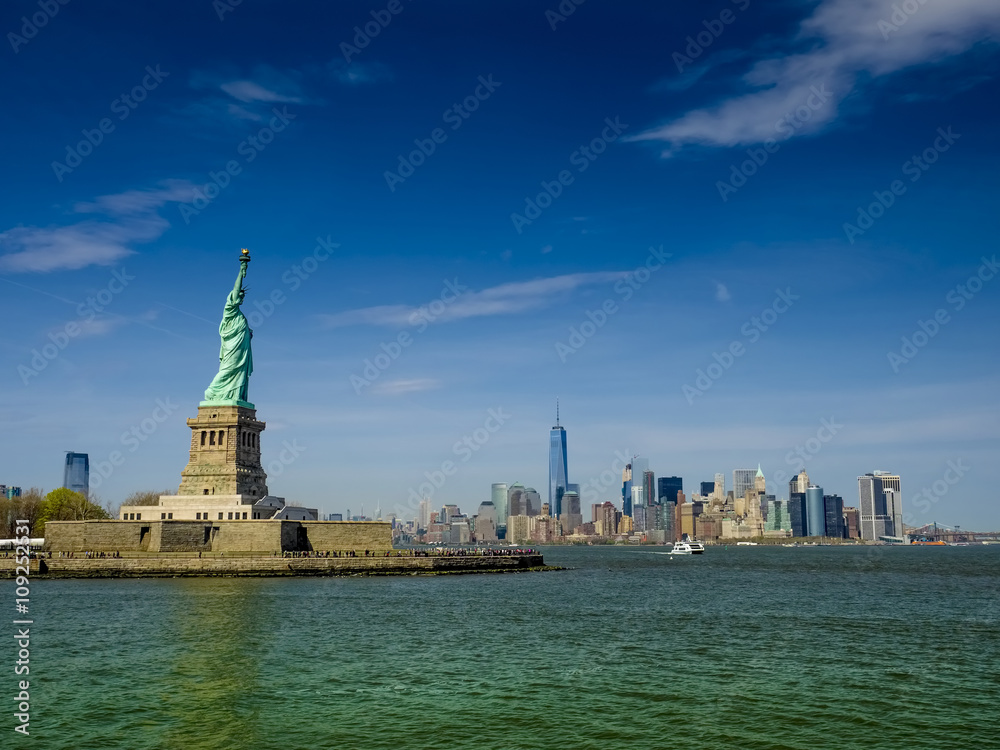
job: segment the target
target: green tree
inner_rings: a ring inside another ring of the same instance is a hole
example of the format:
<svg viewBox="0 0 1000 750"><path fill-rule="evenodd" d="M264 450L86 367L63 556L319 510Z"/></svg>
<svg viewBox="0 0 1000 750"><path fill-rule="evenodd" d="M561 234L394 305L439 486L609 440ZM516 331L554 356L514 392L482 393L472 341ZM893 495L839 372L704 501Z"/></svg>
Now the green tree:
<svg viewBox="0 0 1000 750"><path fill-rule="evenodd" d="M64 488L59 488L48 493L41 504L41 511L39 515L37 533L43 533L45 522L52 521L108 519L109 515L106 510L99 505L89 501L83 494Z"/></svg>

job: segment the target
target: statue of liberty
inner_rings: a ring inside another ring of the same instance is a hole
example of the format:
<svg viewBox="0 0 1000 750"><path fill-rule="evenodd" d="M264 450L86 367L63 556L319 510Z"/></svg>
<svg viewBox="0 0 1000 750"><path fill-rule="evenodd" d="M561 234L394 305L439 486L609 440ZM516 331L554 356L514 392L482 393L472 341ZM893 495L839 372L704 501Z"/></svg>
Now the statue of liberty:
<svg viewBox="0 0 1000 750"><path fill-rule="evenodd" d="M247 320L240 308L247 290L242 285L250 258L248 250L243 248L240 260L240 270L233 289L228 295L219 329L221 342L219 371L205 392L205 400L202 405L219 404L237 405L255 408L248 400L248 383L253 370L251 345L252 333Z"/></svg>

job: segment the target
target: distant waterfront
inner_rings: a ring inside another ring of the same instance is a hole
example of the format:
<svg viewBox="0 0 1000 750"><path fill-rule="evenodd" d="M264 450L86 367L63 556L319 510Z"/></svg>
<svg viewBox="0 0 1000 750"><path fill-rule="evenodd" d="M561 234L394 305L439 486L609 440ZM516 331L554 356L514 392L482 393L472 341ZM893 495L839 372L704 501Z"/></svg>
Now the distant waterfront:
<svg viewBox="0 0 1000 750"><path fill-rule="evenodd" d="M654 547L543 547L547 563L573 569L538 575L328 579L201 579L43 582L34 589L32 738L11 747L127 747L131 750L323 747L379 748L657 748L681 739L690 748L886 748L995 747L995 708L1000 701L995 665L1000 662L1000 547L712 547L701 557L673 559Z"/></svg>

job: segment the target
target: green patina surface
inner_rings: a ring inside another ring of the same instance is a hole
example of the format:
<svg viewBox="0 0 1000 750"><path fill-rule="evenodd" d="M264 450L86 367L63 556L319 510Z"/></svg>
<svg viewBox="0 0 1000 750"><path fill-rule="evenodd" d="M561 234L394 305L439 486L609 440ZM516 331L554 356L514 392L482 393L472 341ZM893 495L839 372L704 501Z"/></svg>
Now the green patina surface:
<svg viewBox="0 0 1000 750"><path fill-rule="evenodd" d="M219 329L221 342L219 371L205 392L205 399L200 406L219 405L234 405L255 408L248 398L249 378L253 371L253 364L251 343L252 333L247 320L240 308L247 290L242 285L250 259L245 249L240 259L240 270L233 289L227 297Z"/></svg>

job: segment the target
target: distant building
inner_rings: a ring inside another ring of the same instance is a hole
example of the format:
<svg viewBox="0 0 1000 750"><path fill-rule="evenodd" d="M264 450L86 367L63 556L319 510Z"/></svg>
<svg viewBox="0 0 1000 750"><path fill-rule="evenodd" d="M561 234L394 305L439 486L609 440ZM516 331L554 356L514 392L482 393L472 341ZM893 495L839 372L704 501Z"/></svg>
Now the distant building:
<svg viewBox="0 0 1000 750"><path fill-rule="evenodd" d="M548 502L556 517L562 512L562 498L568 488L567 442L565 429L559 424L559 409L557 400L556 425L550 429L549 462L549 483Z"/></svg>
<svg viewBox="0 0 1000 750"><path fill-rule="evenodd" d="M491 500L496 509L497 521L498 527L505 527L508 514L508 485L505 483L493 483L491 487Z"/></svg>
<svg viewBox="0 0 1000 750"><path fill-rule="evenodd" d="M531 541L532 533L532 518L526 515L510 515L508 518L506 539L513 544L518 544Z"/></svg>
<svg viewBox="0 0 1000 750"><path fill-rule="evenodd" d="M497 513L495 505L492 501L480 503L475 520L475 525L476 541L488 543L498 541L497 530Z"/></svg>
<svg viewBox="0 0 1000 750"><path fill-rule="evenodd" d="M583 524L583 517L581 511L580 496L578 491L570 490L563 496L563 512L559 519L562 524L564 534L570 534L574 532L576 528Z"/></svg>
<svg viewBox="0 0 1000 750"><path fill-rule="evenodd" d="M838 495L824 495L823 499L825 514L825 535L829 537L841 539L845 537L844 519L844 510L843 499Z"/></svg>
<svg viewBox="0 0 1000 750"><path fill-rule="evenodd" d="M622 471L622 511L623 515L632 516L632 466L629 462Z"/></svg>
<svg viewBox="0 0 1000 750"><path fill-rule="evenodd" d="M525 505L528 515L533 516L539 515L542 504L540 494L533 488L529 487L524 490Z"/></svg>
<svg viewBox="0 0 1000 750"><path fill-rule="evenodd" d="M859 538L859 512L857 507L844 507L845 537L851 539L855 539Z"/></svg>
<svg viewBox="0 0 1000 750"><path fill-rule="evenodd" d="M817 536L821 537L826 535L826 512L823 499L823 488L812 484L806 491L806 502L807 536Z"/></svg>
<svg viewBox="0 0 1000 750"><path fill-rule="evenodd" d="M426 498L420 501L418 513L418 527L425 530L428 529L432 521L432 516L431 501Z"/></svg>
<svg viewBox="0 0 1000 750"><path fill-rule="evenodd" d="M793 537L803 537L808 536L806 501L806 493L795 492L791 494L788 503L789 507L788 510L789 520Z"/></svg>
<svg viewBox="0 0 1000 750"><path fill-rule="evenodd" d="M705 497L709 497L713 494L715 487L715 483L710 481L711 482L700 482L700 494Z"/></svg>
<svg viewBox="0 0 1000 750"><path fill-rule="evenodd" d="M89 497L89 455L84 453L67 452L64 469L64 487Z"/></svg>
<svg viewBox="0 0 1000 750"><path fill-rule="evenodd" d="M875 471L859 477L859 489L860 539L875 541L884 536L903 537L902 516L902 507L900 489L900 477L883 472Z"/></svg>
<svg viewBox="0 0 1000 750"><path fill-rule="evenodd" d="M765 532L792 531L791 520L789 516L789 506L787 501L781 500L776 500L773 496L769 496L767 503L767 513L764 528Z"/></svg>
<svg viewBox="0 0 1000 750"><path fill-rule="evenodd" d="M515 483L508 488L508 517L518 515L528 515L525 505L524 490L524 486L519 483Z"/></svg>
<svg viewBox="0 0 1000 750"><path fill-rule="evenodd" d="M343 522L343 515L344 514L340 513L327 514L327 521L332 521Z"/></svg>
<svg viewBox="0 0 1000 750"><path fill-rule="evenodd" d="M647 469L643 474L643 493L646 506L654 505L657 503L656 484L654 473Z"/></svg>
<svg viewBox="0 0 1000 750"><path fill-rule="evenodd" d="M715 499L721 501L726 497L725 482L725 477L723 473L715 473Z"/></svg>
<svg viewBox="0 0 1000 750"><path fill-rule="evenodd" d="M657 480L658 488L658 501L661 503L668 501L675 503L677 502L677 493L683 491L683 481L682 477L672 476L670 477L661 477Z"/></svg>
<svg viewBox="0 0 1000 750"><path fill-rule="evenodd" d="M618 529L619 521L623 514L610 502L604 502L600 508L600 518L595 521L595 526L599 524L601 529L598 533L604 536L612 536L616 534Z"/></svg>
<svg viewBox="0 0 1000 750"><path fill-rule="evenodd" d="M755 484L756 470L750 469L735 469L733 472L734 498L738 498L745 497L746 490L751 490L755 488Z"/></svg>
<svg viewBox="0 0 1000 750"><path fill-rule="evenodd" d="M805 494L810 484L808 475L803 468L800 473L791 479L789 483L789 496L794 493L800 493Z"/></svg>

